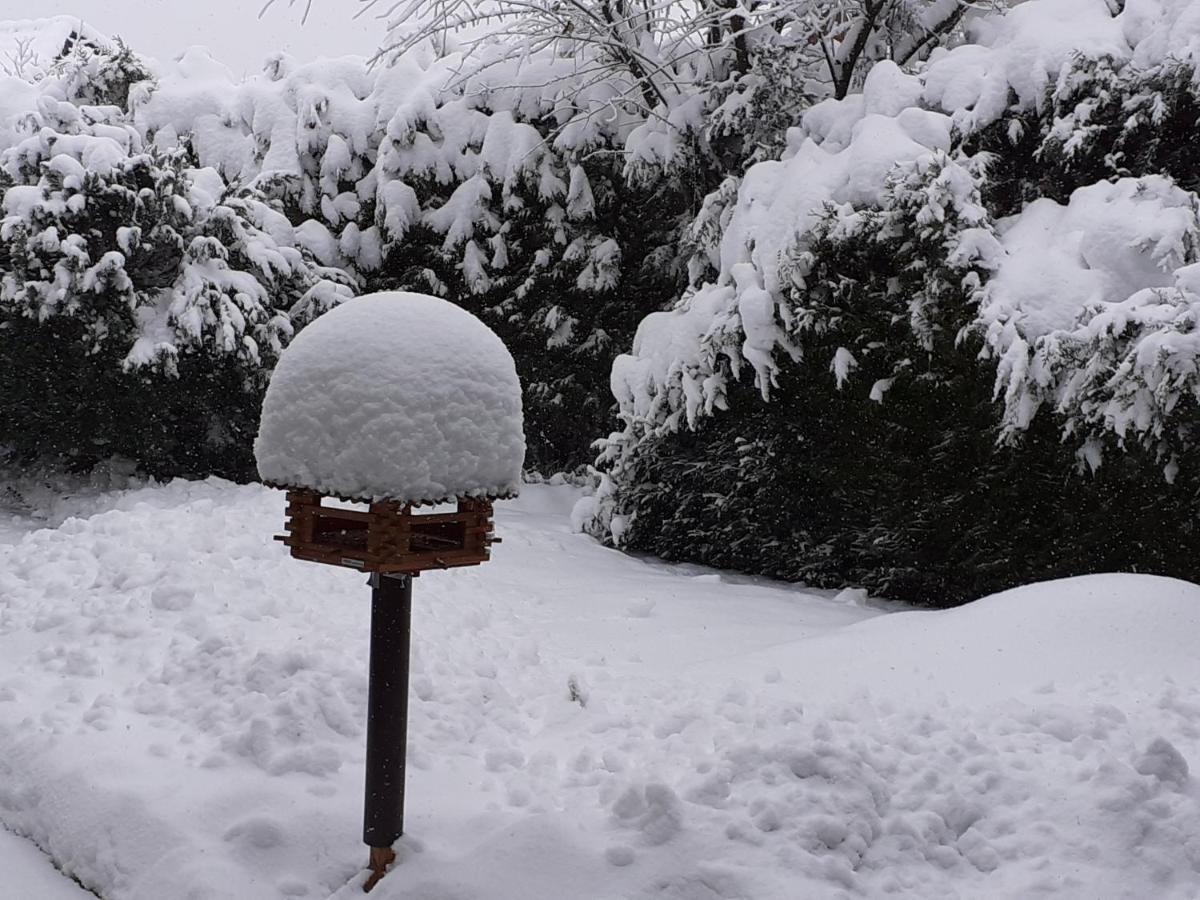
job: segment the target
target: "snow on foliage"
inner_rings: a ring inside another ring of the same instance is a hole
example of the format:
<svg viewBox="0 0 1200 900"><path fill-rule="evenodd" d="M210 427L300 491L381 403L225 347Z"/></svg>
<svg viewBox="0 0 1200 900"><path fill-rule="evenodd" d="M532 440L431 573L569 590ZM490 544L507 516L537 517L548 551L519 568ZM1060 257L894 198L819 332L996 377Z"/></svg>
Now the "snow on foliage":
<svg viewBox="0 0 1200 900"><path fill-rule="evenodd" d="M955 2L807 4L678 14L604 20L603 5L523 4L496 10L494 27L461 31L469 7L449 2L432 11L397 6L397 42L379 67L354 57L303 63L275 53L260 76L240 82L199 48L150 73L99 62L95 53L57 62L39 84L13 83L0 124L20 144L52 100L75 111L54 128L95 139L89 158L100 166L123 140L130 153L186 153L192 169L212 170L245 201L240 218L261 221L284 265L244 256L264 290L276 291L287 270L309 273L297 296L288 285L290 318L300 325L337 304L353 286L414 289L457 299L499 330L517 355L538 434L570 430L563 411L582 401L597 421L605 408L593 385L645 312L670 308L690 273L691 287L673 310L645 318L633 354L612 367L612 386L627 425L621 446L687 424L724 406L730 380L750 372L764 396L805 350L807 248L832 206L851 234L853 212L877 207L900 168L945 156L952 171L982 173L995 153L975 146L1001 127L1014 147L1037 117L1055 119L1038 153L1066 169L1089 166L1088 149L1113 118L1096 85L1125 89L1131 72L1186 66L1193 44L1187 3L1132 0L1118 13L1103 0L1038 0L993 15ZM1015 274L1055 255L1048 245L1018 251L1020 209L991 206L990 218L960 236L988 286L976 327L989 335L987 353L1004 360L998 387L1010 432L1019 432L1038 408L1073 409L1066 357L1033 327L1032 297L1005 292ZM213 346L255 358L252 346L229 339L246 323L253 344L271 345L251 307L263 299L219 272L241 271L188 240L193 274L181 294L207 324L178 315L180 347L211 333ZM1169 90L1133 92L1113 168L1083 180L1145 175L1120 171L1121 161L1148 143L1139 139L1187 89L1179 68ZM822 367L848 385L865 376L861 348L834 347ZM131 362L166 361L162 315L139 314L146 331ZM972 191L990 192L989 175L946 176L946 201L965 214ZM1051 299L1057 329L1072 331L1090 303L1074 293ZM1067 424L1085 441L1122 416L1082 412ZM1124 416L1131 437L1154 443L1153 415ZM114 256L92 275L117 286ZM1140 288L1173 283L1165 268L1159 281L1131 284L1123 300ZM911 309L914 333L925 327L919 299ZM1113 200L1104 215L1124 216L1123 201Z"/></svg>
<svg viewBox="0 0 1200 900"><path fill-rule="evenodd" d="M354 276L322 265L302 245L287 217L261 192L231 188L214 167L198 167L185 149L150 142L134 123L128 106L154 84L142 62L121 44L102 52L80 45L14 98L24 103L0 124L11 140L0 151L0 327L7 367L3 379L9 409L0 441L22 455L67 455L82 467L115 452L134 457L156 472L239 471L246 454L242 402L255 408L268 371L294 329L350 294ZM78 389L55 390L46 373L51 368ZM133 426L115 411L126 406L146 411Z"/></svg>
<svg viewBox="0 0 1200 900"><path fill-rule="evenodd" d="M576 466L589 456L588 440L609 417L603 386L614 348L626 345L639 318L669 305L686 283L678 236L704 194L749 159L771 156L797 111L819 96L848 94L875 59L910 64L959 33L969 7L959 0L884 0L867 4L800 1L781 9L727 10L722 6L621 6L590 1L570 7L540 2L496 7L484 22L465 22L475 13L456 3L394 8L398 40L374 67L355 56L301 63L283 54L271 55L261 75L240 82L199 47L139 80L127 79L128 96L110 101L127 109L143 145L166 153L182 148L198 167L215 169L231 187L252 191L290 219L297 248L371 289L410 289L453 298L495 327L514 350L526 384L535 466ZM326 282L309 295L299 312L310 318L336 302L338 294ZM403 36L406 16L420 21Z"/></svg>
<svg viewBox="0 0 1200 900"><path fill-rule="evenodd" d="M644 318L631 350L611 368L621 427L600 443L600 486L577 510L576 524L612 543L640 552L836 587L849 583L918 603L953 604L1037 578L1126 569L1197 578L1190 537L1200 465L1194 304L1199 153L1193 148L1200 96L1187 5L1040 0L968 21L966 43L933 52L926 64L907 72L885 61L871 67L859 93L813 105L789 134L785 151L723 181L704 201L688 235L690 288L674 309Z"/></svg>
<svg viewBox="0 0 1200 900"><path fill-rule="evenodd" d="M62 57L70 56L76 49L109 50L114 44L109 38L75 16L60 15L38 19L13 19L0 21L0 73L28 83L43 77Z"/></svg>
<svg viewBox="0 0 1200 900"><path fill-rule="evenodd" d="M1024 430L1043 404L1061 413L1090 463L1099 464L1098 434L1160 445L1170 428L1190 432L1190 426L1166 424L1180 396L1200 396L1191 332L1194 313L1190 266L1196 262L1197 194L1158 174L1081 187L1064 204L1045 197L994 223L980 205L993 155L968 156L969 144L1005 119L1013 145L1023 137L1024 120L1053 109L1060 117L1046 138L1044 151L1077 163L1107 122L1088 118L1117 92L1057 111L1097 60L1120 74L1128 98L1127 130L1164 115L1169 98L1149 109L1146 67L1154 67L1160 82L1197 52L1200 27L1188 3L1132 0L1116 13L1104 0L1041 0L970 20L966 44L936 50L917 74L907 74L890 62L878 62L868 71L860 94L820 102L806 111L779 159L760 162L709 198L694 228L693 287L675 309L643 319L631 351L612 366L612 389L625 427L606 442L608 460L620 460L645 437L668 433L724 407L729 382L748 368L764 396L769 396L781 369L805 353L804 312L817 285L807 285L808 249L828 208L845 220L881 204L896 174L947 153L953 164L977 170L944 199L953 206L974 208L978 226L959 234L956 252L974 258L985 287L972 293L979 305L968 328L986 335L985 353L1000 359L996 392L1005 402L1004 423L1010 434ZM826 362L839 383L852 376L851 351L840 349ZM936 202L924 213L938 220L944 213Z"/></svg>
<svg viewBox="0 0 1200 900"><path fill-rule="evenodd" d="M271 58L263 75L240 82L198 50L161 70L155 84L135 97L134 119L140 132L159 146L184 145L200 163L271 198L297 226L296 241L325 265L344 268L369 288L414 290L452 298L486 320L514 349L525 381L539 464L556 468L583 462L589 439L607 411L596 386L608 368L612 331L624 339L636 317L623 309L641 304L638 313L660 306L679 285L671 261L637 272L642 255L625 256L631 240L640 255L667 246L665 231L676 223L669 205L643 222L616 214L627 202L618 150L637 118L601 116L563 132L556 126L568 97L583 96L566 60L475 71L461 53L438 57L424 47L375 68L355 56L300 64L280 54ZM655 279L666 284L643 294L617 295L632 275L634 283ZM565 421L567 407L589 416L592 426ZM571 433L570 448L548 436Z"/></svg>
<svg viewBox="0 0 1200 900"><path fill-rule="evenodd" d="M685 284L677 237L699 199L723 177L777 147L794 114L815 97L847 94L877 58L908 65L958 33L969 6L957 0L892 0L866 4L801 2L770 10L631 4L619 8L591 1L579 4L499 4L478 22L473 9L456 2L395 6L395 39L373 67L354 57L300 64L282 54L270 58L263 75L240 83L197 50L158 73L157 86L137 97L137 126L158 144L184 143L205 164L282 202L292 220L316 219L302 236L325 264L346 266L370 288L409 289L455 298L501 332L516 354L526 387L536 465L575 466L589 455L583 433L601 429L608 415L603 386L614 346L625 346L639 317L669 305Z"/></svg>
<svg viewBox="0 0 1200 900"><path fill-rule="evenodd" d="M526 184L562 215L584 220L589 212L590 191L583 169L556 155L537 129L520 118L535 118L550 111L549 100L538 101L516 87L501 91L473 82L466 94L452 86L464 63L458 56L421 61L419 53L395 61L392 66L372 68L357 56L298 64L284 56L272 57L263 76L236 83L228 71L194 49L163 72L156 87L136 108L137 127L160 140L187 140L202 164L216 167L228 178L256 180L263 187L274 182L286 200L329 232L323 256L368 272L378 268L386 251L403 241L415 225L424 225L443 237L442 249L475 273L468 281L481 283L503 266L503 255L482 255L482 243L502 241L503 213L523 204L518 195Z"/></svg>
<svg viewBox="0 0 1200 900"><path fill-rule="evenodd" d="M289 296L297 303L320 282L320 272L292 244L290 223L259 200L221 197L223 186L213 170L190 170L181 158L143 151L136 133L111 124L103 133L62 134L47 127L0 154L0 167L13 183L4 194L0 239L6 243L13 266L0 283L0 299L7 311L42 320L63 314L89 323L89 341L128 340L131 334L114 327L113 314L132 328L133 343L124 362L132 368L153 364L173 372L178 353L201 348L210 354L243 357L251 373L268 357L275 357L292 330L285 305ZM88 228L99 216L109 216L109 240ZM215 198L202 187L216 184L220 193Z"/></svg>
<svg viewBox="0 0 1200 900"><path fill-rule="evenodd" d="M348 498L397 500L408 503L434 503L457 497L507 497L518 493L525 448L521 412L521 390L512 358L498 337L470 313L440 298L403 292L386 292L356 298L338 306L304 330L281 356L264 399L261 427L255 447L259 473L268 483L307 488Z"/></svg>
<svg viewBox="0 0 1200 900"><path fill-rule="evenodd" d="M618 358L613 369L613 390L628 421L660 423L669 430L720 407L728 376L738 377L747 362L764 395L768 395L778 367L777 353L796 359L800 349L791 336L800 321L781 298L794 279L803 279L795 259L805 234L819 222L826 204L868 206L880 197L897 166L951 148L951 119L939 112L899 107L890 115L865 110L885 108L894 93L912 92L919 82L886 61L872 68L862 94L835 105L819 104L805 115L806 130L793 130L783 159L756 164L746 173L725 223L719 244L710 249L708 263L724 275L715 283L702 283L673 311L651 314L639 327L632 354Z"/></svg>
<svg viewBox="0 0 1200 900"><path fill-rule="evenodd" d="M997 224L1003 249L979 310L980 325L986 329L989 348L1000 358L997 386L1005 395L1005 427L1024 431L1043 402L1071 408L1082 390L1093 404L1102 388L1094 373L1112 361L1100 362L1095 344L1102 333L1120 338L1127 325L1141 329L1157 317L1144 318L1133 311L1158 298L1157 304L1170 303L1163 290L1177 282L1176 272L1195 261L1200 229L1197 197L1161 175L1094 184L1074 191L1065 206L1045 197L1028 205L1021 213ZM1130 425L1141 434L1148 430L1151 409L1124 409L1123 387L1113 382L1109 426L1123 438Z"/></svg>

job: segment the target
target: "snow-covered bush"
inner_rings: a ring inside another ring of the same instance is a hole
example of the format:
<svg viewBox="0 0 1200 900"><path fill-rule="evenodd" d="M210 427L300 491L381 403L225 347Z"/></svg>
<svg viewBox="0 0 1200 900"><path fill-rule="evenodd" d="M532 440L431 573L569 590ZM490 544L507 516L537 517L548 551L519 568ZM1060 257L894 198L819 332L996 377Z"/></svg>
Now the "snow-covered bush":
<svg viewBox="0 0 1200 900"><path fill-rule="evenodd" d="M645 312L664 306L683 286L675 236L692 198L654 183L633 185L626 180L619 147L629 127L595 120L565 137L556 130L563 80L538 88L544 73L527 72L528 88L454 80L464 60L415 52L377 69L354 57L299 65L283 57L273 59L264 76L239 84L198 51L187 54L135 105L137 126L157 145L188 147L196 162L253 186L279 204L295 227L296 242L325 264L346 269L368 289L404 289L443 295L486 320L514 351L525 388L531 466L553 471L589 460L588 441L608 417L607 372L612 357Z"/></svg>
<svg viewBox="0 0 1200 900"><path fill-rule="evenodd" d="M796 113L818 97L848 92L871 59L917 60L956 31L968 7L963 3L887 0L867 4L803 2L751 13L718 5L648 7L587 1L570 8L538 3L491 9L484 23L471 23L472 10L456 2L396 7L397 41L375 68L354 57L300 65L284 56L273 57L264 76L240 83L197 50L159 74L157 88L137 100L136 122L157 145L187 144L201 165L216 167L227 178L251 183L282 204L304 245L327 264L346 267L372 289L408 289L446 296L485 319L514 351L525 388L531 466L551 471L590 460L589 441L609 420L608 369L617 349L627 344L640 317L669 305L686 284L680 234L706 194L724 178L777 147Z"/></svg>
<svg viewBox="0 0 1200 900"><path fill-rule="evenodd" d="M130 91L120 74L141 72L123 46L113 53L65 60L61 79L49 75L39 86L38 106L24 120L25 136L0 154L3 219L0 223L0 355L4 356L0 443L23 458L52 455L82 468L117 454L136 460L153 474L250 473L249 445L267 372L293 329L291 311L303 319L317 298L350 294L350 281L342 272L324 269L299 248L286 217L252 194L234 198L214 169L193 169L182 152L146 148L121 106L81 103L78 85L91 84L85 99L119 99ZM77 68L89 74L78 82Z"/></svg>
<svg viewBox="0 0 1200 900"><path fill-rule="evenodd" d="M603 443L601 488L579 511L586 527L621 546L832 584L849 581L922 602L949 603L1025 580L1107 567L1198 574L1187 545L1200 459L1195 443L1196 357L1193 335L1197 220L1188 135L1198 124L1186 15L1177 4L1132 0L1117 12L1099 0L1042 0L972 22L972 42L935 55L915 77L884 61L868 71L862 93L811 107L779 160L760 162L708 200L693 229L696 284L676 309L644 319L629 355L618 358L611 377L623 427Z"/></svg>
<svg viewBox="0 0 1200 900"><path fill-rule="evenodd" d="M66 49L49 70L48 75L56 81L63 98L79 106L106 106L124 109L128 107L130 89L135 85L146 81L152 77L147 64L119 39L109 48L79 41L68 44Z"/></svg>
<svg viewBox="0 0 1200 900"><path fill-rule="evenodd" d="M265 305L252 289L243 296L272 314L240 309L258 354L242 353L242 367L270 367L272 340L259 333L282 307L300 324L336 304L348 282L367 290L407 289L443 295L480 316L512 347L524 383L530 466L552 472L590 460L589 442L609 419L608 369L644 314L669 307L701 264L703 228L680 240L706 195L725 180L735 185L748 162L773 156L795 116L815 100L854 91L872 59L912 65L959 32L971 9L959 0L880 0L866 4L801 2L750 10L715 4L646 6L586 1L570 10L537 2L501 10L486 29L460 31L454 4L435 4L421 12L423 24L375 66L353 57L303 64L277 53L260 76L240 82L202 50L190 49L173 63L149 69L118 42L74 40L30 83L13 84L15 101L33 109L51 99L75 118L57 129L76 135L117 127L130 155L175 160L176 178L189 169L215 172L230 188L214 193L214 203L229 213L204 211L190 226L217 241L162 248L142 229L127 249L111 241L105 252L144 257L169 273L177 256L191 269L249 271L273 294ZM304 261L296 286L273 283L293 276L240 251L239 221L268 235L281 255L297 251ZM192 346L140 333L121 361L171 378L182 363L171 347ZM26 140L6 100L0 110L3 145ZM202 305L213 292L189 275L178 289ZM42 160L34 158L12 187L37 187ZM109 278L126 307L144 285L120 286L115 266ZM130 329L113 327L112 348ZM218 242L233 254L221 261Z"/></svg>

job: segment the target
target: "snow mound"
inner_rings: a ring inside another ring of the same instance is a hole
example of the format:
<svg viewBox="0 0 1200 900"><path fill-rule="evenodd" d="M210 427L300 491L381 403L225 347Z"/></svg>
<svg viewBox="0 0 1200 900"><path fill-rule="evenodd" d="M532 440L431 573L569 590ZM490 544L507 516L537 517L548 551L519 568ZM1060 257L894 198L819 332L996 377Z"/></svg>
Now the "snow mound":
<svg viewBox="0 0 1200 900"><path fill-rule="evenodd" d="M1123 675L1129 682L1165 673L1179 680L1200 678L1200 665L1191 646L1200 633L1200 586L1170 578L1140 574L1106 573L1043 582L1011 589L951 610L902 612L862 623L806 642L801 653L795 644L782 644L765 653L759 661L764 667L779 667L785 681L815 676L818 671L832 683L870 683L873 695L896 701L933 685L953 701L973 705L1002 701L1026 691L1039 691L1045 684L1078 685Z"/></svg>
<svg viewBox="0 0 1200 900"><path fill-rule="evenodd" d="M517 494L524 453L521 390L512 357L496 335L471 314L440 298L405 292L386 292L356 298L333 309L303 331L283 354L266 393L255 451L260 475L267 483L307 488L347 498L397 500L413 503L434 503L458 497L505 497Z"/></svg>

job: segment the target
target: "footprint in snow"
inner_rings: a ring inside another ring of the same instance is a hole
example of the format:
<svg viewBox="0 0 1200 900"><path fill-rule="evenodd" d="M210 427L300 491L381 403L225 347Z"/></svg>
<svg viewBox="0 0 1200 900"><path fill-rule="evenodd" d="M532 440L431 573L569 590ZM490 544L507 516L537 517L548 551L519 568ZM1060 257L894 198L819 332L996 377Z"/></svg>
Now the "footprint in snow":
<svg viewBox="0 0 1200 900"><path fill-rule="evenodd" d="M647 618L651 616L656 604L654 600L647 598L643 598L630 604L626 611L629 618Z"/></svg>
<svg viewBox="0 0 1200 900"><path fill-rule="evenodd" d="M237 823L227 830L223 836L224 841L260 850L270 849L281 845L284 840L284 832L282 827L274 820L264 817L253 817Z"/></svg>

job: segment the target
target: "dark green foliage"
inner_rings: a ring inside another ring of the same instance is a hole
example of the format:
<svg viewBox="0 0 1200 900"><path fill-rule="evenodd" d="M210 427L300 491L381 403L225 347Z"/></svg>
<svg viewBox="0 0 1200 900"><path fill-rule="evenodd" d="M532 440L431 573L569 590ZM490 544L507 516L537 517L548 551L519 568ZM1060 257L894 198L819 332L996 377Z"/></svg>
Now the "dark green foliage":
<svg viewBox="0 0 1200 900"><path fill-rule="evenodd" d="M802 370L788 376L772 404L759 404L743 384L731 395L731 407L747 413L705 419L697 430L647 442L639 448L627 476L629 507L638 513L625 536L625 546L677 561L692 561L831 588L858 584L875 594L928 606L947 606L1034 581L1105 571L1132 571L1200 580L1195 511L1200 484L1193 476L1167 486L1155 461L1135 452L1087 476L1075 473L1073 456L1045 417L1015 446L997 446L988 388L976 375L935 389L927 382L892 388L885 405L864 405L859 397L812 390Z"/></svg>
<svg viewBox="0 0 1200 900"><path fill-rule="evenodd" d="M187 183L178 159L136 155L119 163L107 177L88 173L72 188L48 168L39 182L44 198L7 231L4 283L0 290L0 424L0 444L17 461L57 460L80 472L114 456L127 457L153 476L218 474L243 479L254 476L250 450L266 373L256 363L216 348L222 318L207 315L204 334L190 345L176 336L171 346L158 348L158 358L132 363L130 353L139 336L139 317L155 307L160 292L185 293L172 287L208 232L222 235L234 210L224 209L197 228L173 201L185 198ZM200 292L209 303L218 304L225 295L221 286L209 283ZM246 309L247 329L252 329L253 312ZM260 349L269 357L269 338ZM265 338L269 325L255 333ZM52 232L55 241L38 237Z"/></svg>
<svg viewBox="0 0 1200 900"><path fill-rule="evenodd" d="M1187 190L1200 189L1200 149L1194 139L1196 124L1200 119L1200 94L1194 64L1171 58L1147 70L1128 65L1120 67L1110 58L1080 58L1075 61L1068 76L1060 80L1059 88L1049 93L1040 124L1042 143L1037 156L1051 178L1078 186L1116 177L1167 174Z"/></svg>
<svg viewBox="0 0 1200 900"><path fill-rule="evenodd" d="M524 410L527 445L526 469L549 472L577 469L594 459L591 444L612 418L608 379L613 357L631 342L638 323L648 313L667 307L683 288L685 276L675 240L689 211L690 196L665 184L633 185L623 178L619 158L599 154L584 164L593 198L594 211L580 220L565 219L557 202L540 198L537 183L522 184L504 210L497 195L495 215L501 221L506 261L502 267L489 267L484 282L474 282L463 264L461 248L445 249L443 236L423 225L415 227L387 254L383 268L367 276L367 290L408 290L443 295L476 315L499 335L513 355L524 389ZM414 186L424 205L439 206L456 185L440 185L432 179Z"/></svg>
<svg viewBox="0 0 1200 900"><path fill-rule="evenodd" d="M215 364L204 357L184 356L174 376L153 370L124 371L121 354L111 345L94 353L87 351L81 322L64 318L41 324L29 318L8 318L0 328L0 397L0 450L19 466L51 462L72 471L85 472L115 456L134 461L145 474L161 478L215 474L237 480L253 478L254 464L251 448L257 425L261 387L247 391L244 372L234 363Z"/></svg>
<svg viewBox="0 0 1200 900"><path fill-rule="evenodd" d="M1025 192L1042 193L1023 177L1045 135L1020 137L1010 158L946 159L900 168L879 209L830 209L793 265L804 281L792 293L793 338L804 353L782 367L768 404L746 378L728 384L728 411L699 419L695 428L645 437L616 462L614 504L624 523L622 546L672 559L698 562L831 587L857 584L877 594L925 605L948 606L1031 581L1113 570L1144 572L1200 580L1200 559L1194 551L1200 451L1180 463L1185 474L1168 484L1156 454L1131 445L1094 473L1084 472L1057 419L1043 412L1015 441L999 442L1000 404L992 397L996 363L981 356L982 340L974 326L977 292L989 275L987 260L959 253L963 246L985 247L993 226L988 207L1011 211ZM983 142L1004 134L1002 122Z"/></svg>
<svg viewBox="0 0 1200 900"><path fill-rule="evenodd" d="M1185 189L1200 190L1200 147L1193 137L1200 117L1200 93L1194 64L1172 58L1146 70L1105 57L1079 57L1050 89L1039 111L1015 111L980 131L963 136L963 151L971 154L986 153L991 157L990 175L984 187L985 203L996 218L1016 213L1024 203L1045 196L1064 204L1073 190L1099 181L1158 174L1169 176Z"/></svg>

